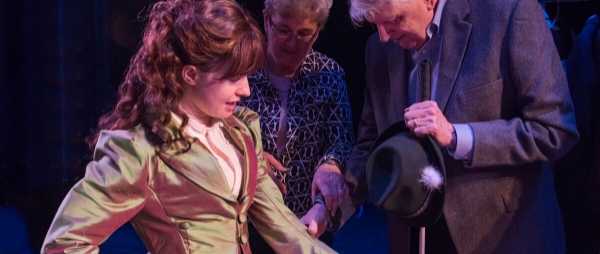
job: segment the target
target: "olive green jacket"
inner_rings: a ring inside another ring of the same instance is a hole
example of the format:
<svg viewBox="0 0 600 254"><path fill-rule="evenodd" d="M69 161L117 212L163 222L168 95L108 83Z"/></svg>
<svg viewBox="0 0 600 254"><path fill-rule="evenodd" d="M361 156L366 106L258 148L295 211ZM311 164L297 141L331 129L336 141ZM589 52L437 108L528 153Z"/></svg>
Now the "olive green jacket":
<svg viewBox="0 0 600 254"><path fill-rule="evenodd" d="M182 154L182 146L175 145L161 150L149 143L144 130L141 126L128 130L102 131L95 149L93 159L87 166L85 177L70 190L57 212L42 247L42 253L97 253L99 245L124 223L130 221L151 253L250 253L247 224L249 219L267 242L279 253L335 253L329 247L308 235L305 227L285 205L278 189L266 172L266 164L263 158L258 117L256 113L241 107L232 117L224 120L224 132L243 155L242 167L243 173L242 187L237 199L232 193L216 160L200 142L191 139L191 148ZM172 135L176 136L178 123L175 118L165 129Z"/></svg>

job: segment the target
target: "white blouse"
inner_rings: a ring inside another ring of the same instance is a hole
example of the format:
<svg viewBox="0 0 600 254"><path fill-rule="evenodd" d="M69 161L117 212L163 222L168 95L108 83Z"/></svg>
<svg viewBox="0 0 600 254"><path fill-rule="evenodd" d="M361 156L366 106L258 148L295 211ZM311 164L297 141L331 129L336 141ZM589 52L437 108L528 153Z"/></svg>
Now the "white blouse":
<svg viewBox="0 0 600 254"><path fill-rule="evenodd" d="M184 130L186 134L198 139L209 151L217 161L222 170L222 171L234 197L238 196L240 190L242 177L241 160L242 156L240 152L225 136L223 130L223 122L219 121L211 126L208 126L196 119L189 118L188 123Z"/></svg>

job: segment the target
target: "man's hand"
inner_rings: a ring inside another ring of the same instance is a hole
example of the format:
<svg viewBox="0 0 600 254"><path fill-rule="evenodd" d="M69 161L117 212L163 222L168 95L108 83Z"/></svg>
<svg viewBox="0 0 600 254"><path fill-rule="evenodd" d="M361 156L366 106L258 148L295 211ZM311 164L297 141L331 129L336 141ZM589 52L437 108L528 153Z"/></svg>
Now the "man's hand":
<svg viewBox="0 0 600 254"><path fill-rule="evenodd" d="M267 163L268 174L276 184L283 195L287 194L287 190L286 185L284 179L281 179L276 176L275 172L280 172L282 176L284 174L288 171L287 170L274 156L269 153L265 152L263 152L263 156L265 159Z"/></svg>
<svg viewBox="0 0 600 254"><path fill-rule="evenodd" d="M325 200L327 210L333 215L341 202L348 193L348 190L343 176L339 167L332 163L323 163L316 169L311 186L311 197L314 198L317 193L321 193Z"/></svg>
<svg viewBox="0 0 600 254"><path fill-rule="evenodd" d="M303 224L307 226L308 233L315 238L320 237L324 233L327 228L328 224L328 218L327 211L324 205L320 203L316 203L300 220Z"/></svg>
<svg viewBox="0 0 600 254"><path fill-rule="evenodd" d="M454 128L452 124L448 122L435 101L423 101L412 105L405 109L404 114L404 118L407 128L411 130L416 135L420 137L429 135L441 146L445 148L449 147L452 143Z"/></svg>

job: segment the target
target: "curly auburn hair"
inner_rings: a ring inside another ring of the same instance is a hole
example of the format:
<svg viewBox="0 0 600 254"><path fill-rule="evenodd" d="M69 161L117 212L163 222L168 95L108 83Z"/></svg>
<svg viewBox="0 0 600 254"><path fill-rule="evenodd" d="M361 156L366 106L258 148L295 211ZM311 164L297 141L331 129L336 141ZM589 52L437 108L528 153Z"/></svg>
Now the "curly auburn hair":
<svg viewBox="0 0 600 254"><path fill-rule="evenodd" d="M131 60L124 79L119 88L118 100L113 110L100 118L97 131L87 140L92 150L97 141L100 130L130 129L140 124L144 128L151 143L161 148L174 142L184 141L189 149L189 142L182 140L182 130L189 118L177 108L184 91L183 80L181 76L182 68L186 65L195 65L200 71L207 72L226 67L223 78L238 77L252 72L262 65L264 57L264 39L254 19L233 0L168 0L155 3L149 12L141 46ZM177 135L170 135L164 128L171 120L171 111L183 120Z"/></svg>

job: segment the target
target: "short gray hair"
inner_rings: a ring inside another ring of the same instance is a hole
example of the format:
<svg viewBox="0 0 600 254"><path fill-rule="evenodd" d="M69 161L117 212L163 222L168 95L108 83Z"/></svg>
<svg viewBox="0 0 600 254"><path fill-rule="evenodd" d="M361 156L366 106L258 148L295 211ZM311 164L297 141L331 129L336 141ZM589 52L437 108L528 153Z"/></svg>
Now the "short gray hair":
<svg viewBox="0 0 600 254"><path fill-rule="evenodd" d="M284 17L292 15L309 18L317 22L320 28L325 25L329 16L329 13L333 3L333 0L265 0L265 7L263 11L265 14L270 15L276 14Z"/></svg>
<svg viewBox="0 0 600 254"><path fill-rule="evenodd" d="M360 25L367 21L371 20L375 16L377 15L380 10L382 10L382 6L387 5L385 4L392 6L395 0L349 0L350 8L350 15L352 22L356 25Z"/></svg>

